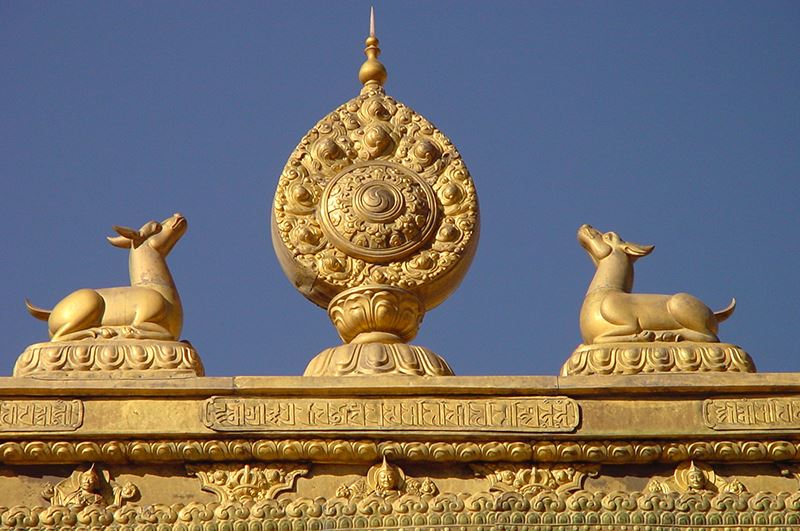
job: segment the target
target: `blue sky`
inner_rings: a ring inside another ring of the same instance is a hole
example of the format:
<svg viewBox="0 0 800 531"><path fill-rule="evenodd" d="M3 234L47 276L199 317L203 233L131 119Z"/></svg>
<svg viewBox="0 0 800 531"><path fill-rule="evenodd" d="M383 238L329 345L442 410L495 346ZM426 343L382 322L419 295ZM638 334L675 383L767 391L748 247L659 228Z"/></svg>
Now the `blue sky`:
<svg viewBox="0 0 800 531"><path fill-rule="evenodd" d="M458 374L555 374L580 340L577 314L594 268L574 237L582 222L618 232L626 239L658 248L637 263L636 292L689 292L720 309L736 296L737 313L721 326L720 339L743 346L762 372L800 371L797 322L800 317L800 208L800 4L793 2L376 2L377 28L388 73L387 92L428 118L454 141L470 169L481 200L482 238L472 269L454 296L427 315L416 342L444 356ZM48 308L74 289L126 284L127 254L105 243L112 225L136 226L180 211L189 219L189 230L168 259L185 304L184 335L199 350L209 375L299 375L316 352L340 342L324 311L302 298L280 272L269 237L269 211L278 177L297 141L324 115L359 92L357 74L368 25L367 2L173 2L5 2L0 7L0 132L0 163L3 258L0 267L0 374L8 374L25 345L47 339L46 325L26 314L24 298Z"/></svg>

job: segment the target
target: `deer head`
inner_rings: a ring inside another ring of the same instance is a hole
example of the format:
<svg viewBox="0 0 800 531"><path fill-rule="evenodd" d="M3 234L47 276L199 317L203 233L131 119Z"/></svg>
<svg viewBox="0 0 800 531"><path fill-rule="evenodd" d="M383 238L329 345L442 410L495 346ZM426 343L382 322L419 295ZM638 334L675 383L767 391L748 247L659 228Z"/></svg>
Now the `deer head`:
<svg viewBox="0 0 800 531"><path fill-rule="evenodd" d="M179 213L176 213L162 222L151 221L147 222L138 230L121 226L114 226L113 228L119 235L106 238L115 247L134 250L145 244L162 256L166 257L180 238L186 232L187 226L186 218Z"/></svg>

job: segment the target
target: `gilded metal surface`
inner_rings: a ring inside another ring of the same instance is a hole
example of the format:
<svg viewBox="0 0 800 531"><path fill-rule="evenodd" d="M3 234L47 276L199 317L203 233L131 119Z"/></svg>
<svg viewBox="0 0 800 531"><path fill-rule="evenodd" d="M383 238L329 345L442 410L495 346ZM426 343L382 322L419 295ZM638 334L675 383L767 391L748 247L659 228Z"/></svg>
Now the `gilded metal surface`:
<svg viewBox="0 0 800 531"><path fill-rule="evenodd" d="M137 374L141 376L163 377L166 370L171 375L204 376L204 368L198 353L188 341L172 341L137 339L85 340L39 343L28 346L16 362L13 373L15 377L44 376L57 372L63 377L78 377L82 378L105 377L124 371L128 375Z"/></svg>
<svg viewBox="0 0 800 531"><path fill-rule="evenodd" d="M232 502L249 503L276 499L279 494L292 490L298 477L306 475L309 470L307 466L282 464L270 466L250 464L233 465L219 464L196 466L188 466L188 471L195 474L201 481L202 489L215 494L219 503L228 503Z"/></svg>
<svg viewBox="0 0 800 531"><path fill-rule="evenodd" d="M359 399L284 399L221 397L212 397L205 402L203 424L216 431L274 431L285 432L302 430L359 432L368 431L483 432L541 433L574 431L580 422L580 410L576 401L565 397L533 397L482 399L427 398Z"/></svg>
<svg viewBox="0 0 800 531"><path fill-rule="evenodd" d="M19 358L14 369L14 376L30 376L43 373L68 373L72 376L85 377L109 376L117 371L165 371L203 375L203 369L196 351L186 342L178 342L183 322L183 310L178 292L166 262L166 257L186 231L188 225L185 217L177 213L161 222L149 221L138 230L119 226L113 228L119 235L106 238L113 246L129 250L130 286L95 289L79 289L66 296L51 310L41 309L26 301L27 308L34 317L47 321L51 342L30 345Z"/></svg>
<svg viewBox="0 0 800 531"><path fill-rule="evenodd" d="M708 464L691 461L679 464L671 478L652 478L645 489L650 492L661 492L665 493L674 492L684 493L691 492L731 493L740 494L747 492L747 488L737 479L726 480L718 476Z"/></svg>
<svg viewBox="0 0 800 531"><path fill-rule="evenodd" d="M382 463L372 466L364 477L352 483L340 485L335 494L339 498L345 498L351 502L357 502L369 497L376 497L394 500L404 496L432 496L438 494L439 490L435 483L429 478L419 479L408 477L400 467L389 463L384 456Z"/></svg>
<svg viewBox="0 0 800 531"><path fill-rule="evenodd" d="M218 530L221 524L233 526L241 523L249 530L292 529L377 529L385 530L422 529L482 530L499 529L514 531L546 530L627 529L654 531L681 529L730 531L739 530L796 529L800 524L800 492L715 493L699 492L674 493L648 492L595 492L581 490L571 493L544 492L537 494L501 493L445 493L434 496L405 495L392 499L372 495L356 503L342 498L309 498L266 500L254 503L204 503L198 502L129 506L118 508L97 505L84 508L21 506L0 509L0 529L24 528L29 530L50 529L55 525L60 529L108 528L122 530L166 529L185 530Z"/></svg>
<svg viewBox="0 0 800 531"><path fill-rule="evenodd" d="M756 372L756 367L749 354L737 346L725 343L713 343L681 342L677 343L651 342L645 343L622 342L606 344L580 345L562 366L561 376L605 374L641 374L665 372Z"/></svg>
<svg viewBox="0 0 800 531"><path fill-rule="evenodd" d="M433 234L437 219L436 196L430 185L415 173L398 164L374 161L350 166L332 178L323 189L318 214L323 231L334 246L349 255L369 262L383 262L397 260L409 255L427 243Z"/></svg>
<svg viewBox="0 0 800 531"><path fill-rule="evenodd" d="M580 313L580 326L583 342L562 368L562 375L583 374L632 374L644 372L709 371L738 371L755 372L755 367L747 353L734 345L720 345L717 334L719 323L730 317L735 308L735 300L725 309L715 312L698 299L685 293L666 295L632 293L635 261L651 253L655 247L625 241L615 232L602 233L590 225L582 225L578 230L578 240L596 267L596 272L588 288Z"/></svg>
<svg viewBox="0 0 800 531"><path fill-rule="evenodd" d="M385 284L406 289L417 295L428 310L441 302L458 286L474 253L478 235L478 206L474 185L460 156L450 141L430 123L412 110L376 89L361 95L329 114L306 135L290 157L279 180L273 211L273 242L284 270L302 293L325 308L335 295L348 288L371 284ZM344 230L347 219L353 227ZM336 236L333 242L325 233Z"/></svg>
<svg viewBox="0 0 800 531"><path fill-rule="evenodd" d="M272 241L284 272L303 295L328 310L346 344L325 351L307 369L306 376L384 374L450 375L451 369L432 352L418 347L399 349L392 346L406 343L415 335L424 312L445 300L458 286L472 260L478 241L478 204L474 184L460 156L448 138L423 117L384 93L385 68L378 60L378 40L372 33L365 43L367 59L358 75L364 85L360 95L324 117L301 141L291 155L278 181L272 212ZM385 306L393 316L371 312L371 297L358 289L391 294ZM360 297L366 313L349 312L344 322L339 317L345 291L348 302ZM352 344L351 329L367 335L354 342L374 345L368 353ZM406 305L415 308L406 316Z"/></svg>
<svg viewBox="0 0 800 531"><path fill-rule="evenodd" d="M703 404L703 415L706 425L712 429L722 431L800 429L800 398L783 398L777 397L761 398L737 397L730 398L706 399Z"/></svg>
<svg viewBox="0 0 800 531"><path fill-rule="evenodd" d="M411 345L425 312L445 300L463 278L478 242L478 206L473 183L452 143L425 119L383 93L386 72L372 23L360 75L362 94L328 115L300 142L281 175L272 213L273 242L284 270L306 297L326 308L345 344L323 351L305 372L318 378L179 378L202 375L201 361L188 343L178 341L183 311L164 259L187 227L181 215L134 230L118 227L112 244L131 249L131 287L74 291L50 312L28 305L33 316L48 320L53 341L30 346L17 362L15 377L3 380L0 392L0 529L386 529L532 530L539 529L777 529L800 528L800 391L796 376L719 374L756 371L746 352L717 340L717 324L732 314L734 305L716 314L691 295L632 295L633 261L653 250L583 225L578 238L598 268L580 312L584 342L561 371L570 378L405 378L453 374L446 362L425 348ZM326 376L378 374L387 377L345 380Z"/></svg>
<svg viewBox="0 0 800 531"><path fill-rule="evenodd" d="M560 493L577 491L582 489L587 478L599 475L599 467L595 465L541 465L525 466L509 463L494 463L470 465L477 474L485 476L489 484L489 492L516 492L522 494L536 494L547 491Z"/></svg>
<svg viewBox="0 0 800 531"><path fill-rule="evenodd" d="M120 485L111 480L109 472L104 470L98 471L97 466L93 465L85 470L75 470L71 476L55 485L45 483L41 496L50 502L51 507L61 507L74 510L81 510L90 506L99 507L120 507L138 495L138 488L130 482Z"/></svg>
<svg viewBox="0 0 800 531"><path fill-rule="evenodd" d="M324 350L311 360L304 372L304 376L363 376L385 374L396 374L414 376L450 376L454 373L445 360L425 347L403 343L382 343L370 342L335 346Z"/></svg>
<svg viewBox="0 0 800 531"><path fill-rule="evenodd" d="M406 343L416 336L424 314L422 302L412 293L407 290L387 285L350 288L340 293L329 304L328 313L340 336L347 344L326 349L312 359L304 372L305 376L333 376L399 374L422 376L449 376L454 372L441 357L426 348Z"/></svg>
<svg viewBox="0 0 800 531"><path fill-rule="evenodd" d="M424 309L417 298L405 290L388 286L380 287L359 287L344 291L332 300L328 308L328 315L345 343L367 343L376 337L387 338L399 343L409 342L416 336L424 314Z"/></svg>
<svg viewBox="0 0 800 531"><path fill-rule="evenodd" d="M182 306L174 282L166 264L166 257L187 229L186 218L177 213L160 223L151 220L138 230L125 227L114 226L118 236L107 238L113 246L130 250L130 286L98 289L83 289L75 291L63 299L51 310L44 310L27 303L30 314L39 319L46 320L52 341L66 341L78 339L108 339L113 338L178 340L182 326Z"/></svg>
<svg viewBox="0 0 800 531"><path fill-rule="evenodd" d="M676 441L604 440L559 440L538 438L535 442L493 440L470 442L399 440L293 438L279 439L191 439L89 440L74 438L70 440L6 440L0 443L0 462L8 465L83 463L160 463L258 461L311 461L323 463L371 463L383 456L393 460L424 463L516 462L626 464L675 463L693 459L726 462L779 462L800 461L800 439L770 439L756 438L721 440L716 439Z"/></svg>
<svg viewBox="0 0 800 531"><path fill-rule="evenodd" d="M83 403L79 400L57 400L0 400L0 432L38 432L61 431L74 431L83 424Z"/></svg>

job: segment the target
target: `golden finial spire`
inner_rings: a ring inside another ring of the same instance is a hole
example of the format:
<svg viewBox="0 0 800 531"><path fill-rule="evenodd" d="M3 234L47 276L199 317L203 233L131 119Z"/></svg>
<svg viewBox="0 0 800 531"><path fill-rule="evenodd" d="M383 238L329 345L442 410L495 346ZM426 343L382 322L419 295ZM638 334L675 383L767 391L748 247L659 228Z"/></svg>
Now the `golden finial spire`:
<svg viewBox="0 0 800 531"><path fill-rule="evenodd" d="M359 79L365 87L373 85L383 86L387 77L387 72L385 66L376 58L380 55L379 41L375 36L375 29L374 8L371 7L370 14L370 32L369 36L365 41L366 46L364 52L368 59L362 65L359 71Z"/></svg>

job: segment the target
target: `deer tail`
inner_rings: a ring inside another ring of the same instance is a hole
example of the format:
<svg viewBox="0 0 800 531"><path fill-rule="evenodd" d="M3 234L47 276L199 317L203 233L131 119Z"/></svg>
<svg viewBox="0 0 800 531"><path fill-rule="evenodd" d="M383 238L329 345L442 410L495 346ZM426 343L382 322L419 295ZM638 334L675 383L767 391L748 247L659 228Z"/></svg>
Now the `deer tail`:
<svg viewBox="0 0 800 531"><path fill-rule="evenodd" d="M725 309L713 313L718 323L724 321L730 317L734 312L736 305L736 301L734 297L731 302Z"/></svg>
<svg viewBox="0 0 800 531"><path fill-rule="evenodd" d="M50 317L51 311L40 308L35 306L26 298L25 302L28 312L34 317L41 320L46 321Z"/></svg>

